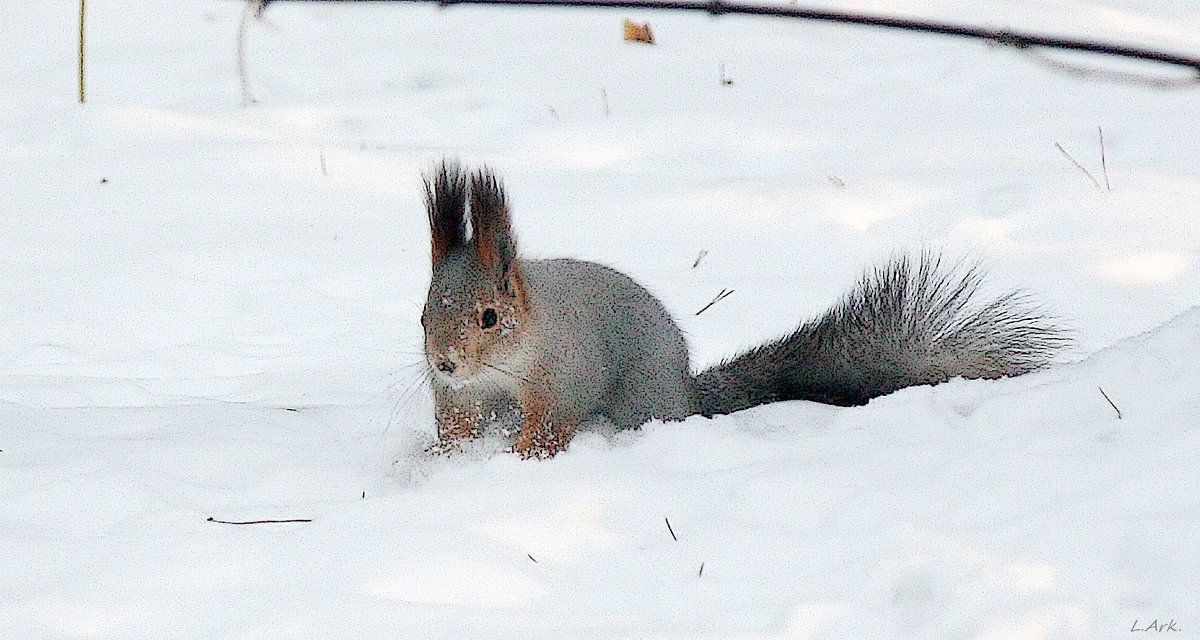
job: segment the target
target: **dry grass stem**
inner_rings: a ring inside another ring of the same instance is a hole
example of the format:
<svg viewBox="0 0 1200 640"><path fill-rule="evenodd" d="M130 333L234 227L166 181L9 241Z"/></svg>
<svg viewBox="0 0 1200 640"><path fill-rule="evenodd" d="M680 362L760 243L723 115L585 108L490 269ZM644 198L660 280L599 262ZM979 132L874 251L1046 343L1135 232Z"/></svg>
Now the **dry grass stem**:
<svg viewBox="0 0 1200 640"><path fill-rule="evenodd" d="M694 314L696 317L733 293L735 291L723 289L715 298Z"/></svg>
<svg viewBox="0 0 1200 640"><path fill-rule="evenodd" d="M1104 189L1094 175L1084 167L1077 161L1056 141L1054 145L1073 165L1087 177L1099 191L1103 192Z"/></svg>
<svg viewBox="0 0 1200 640"><path fill-rule="evenodd" d="M1120 410L1107 395L1103 389L1098 387L1102 395L1105 399L1116 412L1118 419L1122 419L1122 413Z"/></svg>
<svg viewBox="0 0 1200 640"><path fill-rule="evenodd" d="M86 103L85 84L85 30L86 0L80 0L79 27L78 58L78 97L81 104Z"/></svg>
<svg viewBox="0 0 1200 640"><path fill-rule="evenodd" d="M1102 127L1098 127L1101 157L1102 173L1104 180L1105 191L1110 193L1111 187L1107 171L1106 153L1105 148Z"/></svg>

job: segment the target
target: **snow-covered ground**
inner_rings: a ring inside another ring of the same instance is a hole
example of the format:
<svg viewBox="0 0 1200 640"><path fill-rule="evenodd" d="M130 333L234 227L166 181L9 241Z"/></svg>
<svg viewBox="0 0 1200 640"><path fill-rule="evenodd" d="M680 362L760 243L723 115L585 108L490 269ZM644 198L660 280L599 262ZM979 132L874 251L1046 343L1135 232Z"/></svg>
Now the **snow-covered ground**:
<svg viewBox="0 0 1200 640"><path fill-rule="evenodd" d="M1068 77L1013 51L965 41L782 20L624 12L275 3L246 33L246 80L256 103L243 107L235 48L242 6L235 1L88 1L88 104L75 104L77 2L0 3L0 257L0 638L1117 638L1174 620L1170 638L1200 635L1200 114L1200 89L1169 91ZM666 301L688 333L698 366L776 335L831 304L870 263L929 247L987 263L997 287L1023 286L1075 331L1078 346L1051 370L1021 378L908 389L856 409L793 402L619 434L585 433L553 461L523 462L487 443L450 460L420 454L432 431L432 409L420 382L420 310L429 273L419 173L444 155L492 165L506 177L525 253L599 260L631 274ZM825 1L820 5L1103 38L1200 55L1200 9L1185 0ZM622 44L620 20L649 20L659 45ZM1098 126L1103 128L1109 190L1100 190L1054 146L1058 143L1102 182ZM311 518L311 523L232 526L209 519ZM724 287L736 293L699 316L692 315ZM1127 69L1131 65L1073 55L1071 61Z"/></svg>

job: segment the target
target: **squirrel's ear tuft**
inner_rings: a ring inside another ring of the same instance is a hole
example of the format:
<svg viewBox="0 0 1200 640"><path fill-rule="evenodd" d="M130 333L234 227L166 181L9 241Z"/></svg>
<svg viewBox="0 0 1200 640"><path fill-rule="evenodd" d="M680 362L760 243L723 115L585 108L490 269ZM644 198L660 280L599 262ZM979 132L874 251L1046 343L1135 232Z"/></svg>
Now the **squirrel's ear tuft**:
<svg viewBox="0 0 1200 640"><path fill-rule="evenodd" d="M515 267L517 258L515 240L513 236L506 197L498 179L490 170L483 168L472 176L470 188L470 213L473 232L473 241L477 257L482 265L494 273L503 287L518 280Z"/></svg>
<svg viewBox="0 0 1200 640"><path fill-rule="evenodd" d="M425 190L425 204L430 225L432 262L437 263L454 247L465 244L466 238L466 176L456 161L445 160L430 174L423 175Z"/></svg>

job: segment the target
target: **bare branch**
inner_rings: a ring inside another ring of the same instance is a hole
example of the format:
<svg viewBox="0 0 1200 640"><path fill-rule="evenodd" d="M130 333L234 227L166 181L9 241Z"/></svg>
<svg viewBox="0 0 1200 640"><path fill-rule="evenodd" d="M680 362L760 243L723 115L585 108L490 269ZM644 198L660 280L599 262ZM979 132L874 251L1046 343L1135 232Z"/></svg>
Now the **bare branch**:
<svg viewBox="0 0 1200 640"><path fill-rule="evenodd" d="M941 22L794 6L733 3L722 0L375 0L394 2L436 3L442 6L461 4L614 8L656 10L696 11L715 15L732 14L780 17L877 27L982 40L1028 52L1036 48L1046 48L1078 51L1154 62L1188 68L1195 76L1185 81L1192 86L1200 86L1200 58L1185 56L1162 51L1087 40ZM1087 73L1085 77L1131 80L1132 74L1102 74ZM1056 61L1049 62L1068 70L1072 67ZM297 0L348 2L365 0ZM261 3L260 9L272 0L253 0Z"/></svg>

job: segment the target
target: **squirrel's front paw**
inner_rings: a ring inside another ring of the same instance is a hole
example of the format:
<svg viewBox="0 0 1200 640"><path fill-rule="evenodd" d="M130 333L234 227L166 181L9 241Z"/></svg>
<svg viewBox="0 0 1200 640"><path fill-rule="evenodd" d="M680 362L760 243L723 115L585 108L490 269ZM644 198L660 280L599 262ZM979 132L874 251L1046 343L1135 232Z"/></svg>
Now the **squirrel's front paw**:
<svg viewBox="0 0 1200 640"><path fill-rule="evenodd" d="M537 428L523 427L515 440L512 450L523 459L546 459L552 457L566 448L573 434L571 430L548 425Z"/></svg>
<svg viewBox="0 0 1200 640"><path fill-rule="evenodd" d="M453 422L449 421L439 425L437 441L426 448L426 452L432 455L447 455L460 452L463 448L461 443L481 437L482 431L477 424L460 421Z"/></svg>
<svg viewBox="0 0 1200 640"><path fill-rule="evenodd" d="M487 420L480 410L471 411L455 407L448 410L439 410L437 416L437 430L439 440L468 440L481 437Z"/></svg>

